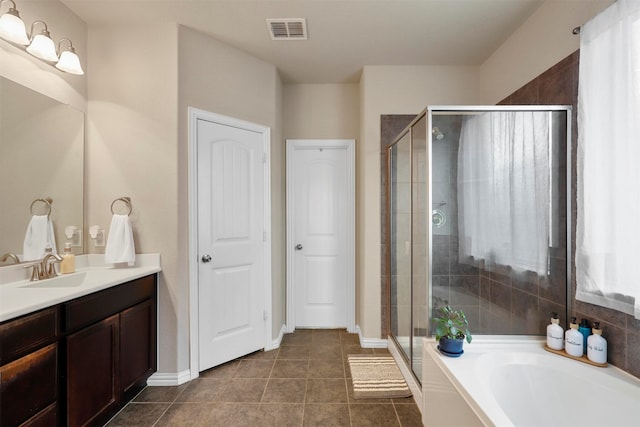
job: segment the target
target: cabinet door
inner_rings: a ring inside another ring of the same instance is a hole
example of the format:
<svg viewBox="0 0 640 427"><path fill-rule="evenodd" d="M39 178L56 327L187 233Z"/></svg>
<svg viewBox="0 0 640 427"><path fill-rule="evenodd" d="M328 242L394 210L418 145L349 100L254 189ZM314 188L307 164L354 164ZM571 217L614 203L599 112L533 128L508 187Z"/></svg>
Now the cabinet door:
<svg viewBox="0 0 640 427"><path fill-rule="evenodd" d="M12 320L0 324L0 365L4 365L51 343L55 341L58 333L59 312L59 308L56 306Z"/></svg>
<svg viewBox="0 0 640 427"><path fill-rule="evenodd" d="M121 312L120 317L120 375L121 387L125 398L134 397L129 395L136 393L146 385L146 380L156 369L156 320L155 305L152 300L148 300Z"/></svg>
<svg viewBox="0 0 640 427"><path fill-rule="evenodd" d="M50 345L5 365L0 368L0 425L5 426L21 424L51 404L55 409L55 403L57 399L57 343Z"/></svg>
<svg viewBox="0 0 640 427"><path fill-rule="evenodd" d="M115 407L119 399L119 386L117 373L119 350L119 315L114 315L102 321L68 336L66 341L67 355L67 420L69 426L77 426L90 424L95 420Z"/></svg>

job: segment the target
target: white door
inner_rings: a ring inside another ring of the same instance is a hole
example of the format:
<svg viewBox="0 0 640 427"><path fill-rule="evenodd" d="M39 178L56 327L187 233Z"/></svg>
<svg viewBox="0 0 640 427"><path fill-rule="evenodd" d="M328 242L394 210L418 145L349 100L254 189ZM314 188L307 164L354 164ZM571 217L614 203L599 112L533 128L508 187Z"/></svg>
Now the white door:
<svg viewBox="0 0 640 427"><path fill-rule="evenodd" d="M307 141L293 140L287 142L294 147L289 150L291 166L287 179L289 190L289 219L291 223L288 260L292 265L291 280L294 327L326 328L347 327L350 323L348 318L351 290L353 286L352 232L351 227L353 220L353 192L351 188L349 145L323 140Z"/></svg>
<svg viewBox="0 0 640 427"><path fill-rule="evenodd" d="M266 279L264 262L265 234L263 223L265 205L263 137L261 133L199 119L197 123L197 208L198 269L199 371L205 370L264 347L265 326L264 283Z"/></svg>

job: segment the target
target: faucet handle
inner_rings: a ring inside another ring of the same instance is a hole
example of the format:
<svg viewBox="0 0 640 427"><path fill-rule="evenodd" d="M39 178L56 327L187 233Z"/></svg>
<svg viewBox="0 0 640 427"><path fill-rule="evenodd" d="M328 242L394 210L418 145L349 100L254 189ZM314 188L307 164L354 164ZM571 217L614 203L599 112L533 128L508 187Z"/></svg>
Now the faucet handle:
<svg viewBox="0 0 640 427"><path fill-rule="evenodd" d="M32 268L31 276L30 280L31 282L38 281L40 278L39 267L39 263L31 263L26 265L25 264L24 268Z"/></svg>
<svg viewBox="0 0 640 427"><path fill-rule="evenodd" d="M59 263L59 261L55 260L49 262L47 268L46 277L49 278L57 277L58 275L54 267L55 263Z"/></svg>

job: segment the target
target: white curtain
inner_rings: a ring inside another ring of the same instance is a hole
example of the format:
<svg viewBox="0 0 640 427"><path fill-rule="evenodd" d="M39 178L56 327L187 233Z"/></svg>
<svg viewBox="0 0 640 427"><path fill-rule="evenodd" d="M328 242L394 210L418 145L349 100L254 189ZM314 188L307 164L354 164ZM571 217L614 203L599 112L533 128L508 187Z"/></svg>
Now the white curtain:
<svg viewBox="0 0 640 427"><path fill-rule="evenodd" d="M548 270L550 193L549 174L549 112L515 112L488 112L480 115L467 117L463 120L458 157L459 254L462 261L471 257L477 262L482 260L489 270L495 265L508 266L517 272L532 271L545 276Z"/></svg>
<svg viewBox="0 0 640 427"><path fill-rule="evenodd" d="M640 319L640 283L637 266L640 247L640 0L618 0L614 4L583 26L581 32L578 120L578 182L576 251L577 299L623 311Z"/></svg>

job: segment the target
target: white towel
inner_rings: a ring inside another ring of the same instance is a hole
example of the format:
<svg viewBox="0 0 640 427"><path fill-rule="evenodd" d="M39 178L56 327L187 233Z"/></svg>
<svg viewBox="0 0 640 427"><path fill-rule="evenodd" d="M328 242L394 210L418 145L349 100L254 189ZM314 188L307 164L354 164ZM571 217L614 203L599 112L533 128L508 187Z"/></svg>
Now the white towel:
<svg viewBox="0 0 640 427"><path fill-rule="evenodd" d="M129 266L133 266L135 262L135 247L133 235L133 230L128 215L122 215L114 214L111 222L105 250L105 263L128 263Z"/></svg>
<svg viewBox="0 0 640 427"><path fill-rule="evenodd" d="M27 228L23 245L23 261L39 260L43 257L47 246L51 247L53 253L57 253L53 225L48 215L33 215Z"/></svg>

